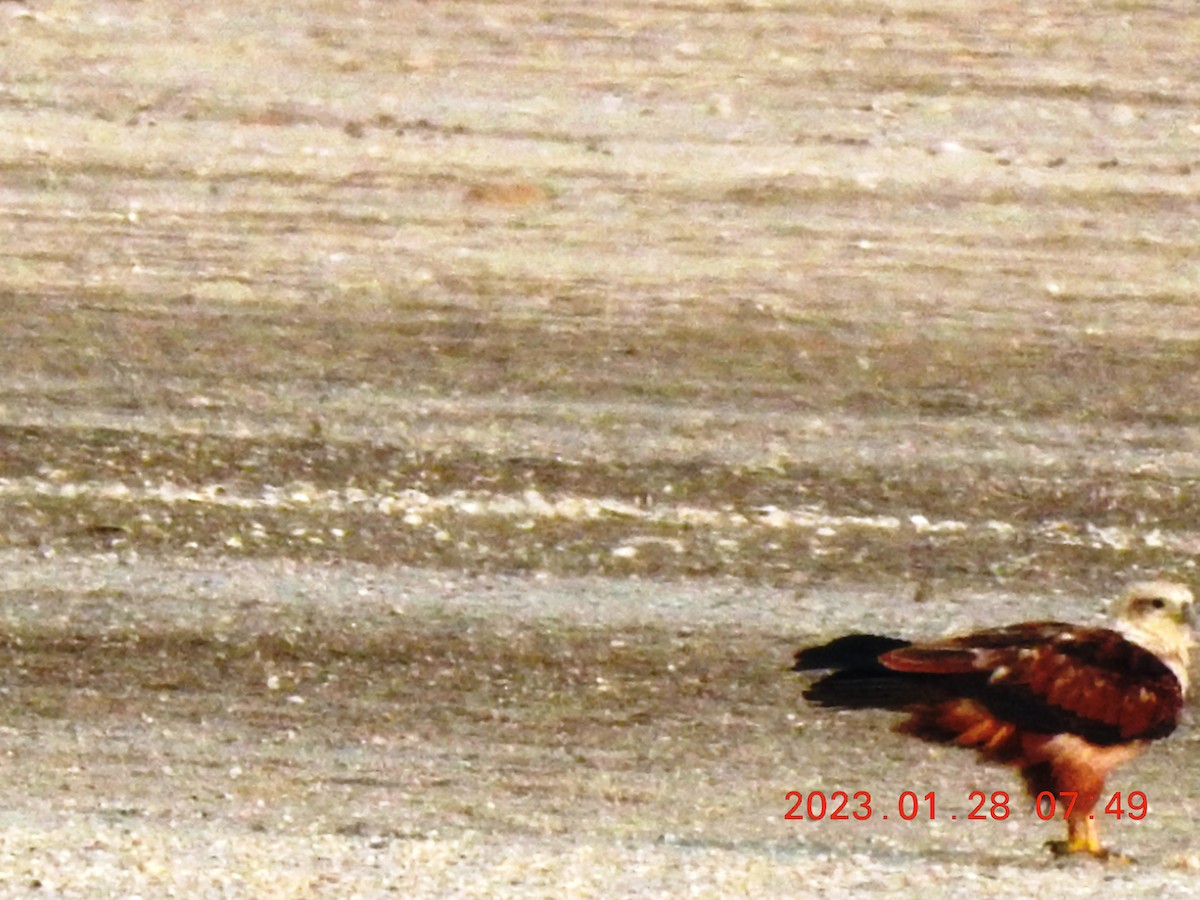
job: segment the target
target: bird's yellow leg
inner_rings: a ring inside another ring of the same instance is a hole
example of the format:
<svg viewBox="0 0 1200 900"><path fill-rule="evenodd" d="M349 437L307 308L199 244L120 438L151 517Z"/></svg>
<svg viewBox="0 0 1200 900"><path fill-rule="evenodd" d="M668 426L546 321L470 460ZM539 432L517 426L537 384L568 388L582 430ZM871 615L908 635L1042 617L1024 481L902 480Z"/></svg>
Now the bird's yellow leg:
<svg viewBox="0 0 1200 900"><path fill-rule="evenodd" d="M1050 841L1046 844L1055 856L1065 856L1084 853L1102 861L1118 863L1132 863L1132 859L1102 847L1099 841L1097 824L1094 818L1073 818L1068 819L1068 835L1066 841Z"/></svg>

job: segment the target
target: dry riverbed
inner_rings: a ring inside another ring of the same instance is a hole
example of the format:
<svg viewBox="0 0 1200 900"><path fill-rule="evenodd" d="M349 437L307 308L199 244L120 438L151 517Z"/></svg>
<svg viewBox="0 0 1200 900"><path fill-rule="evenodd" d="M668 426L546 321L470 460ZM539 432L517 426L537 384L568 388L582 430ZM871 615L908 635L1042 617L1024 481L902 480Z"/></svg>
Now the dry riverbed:
<svg viewBox="0 0 1200 900"><path fill-rule="evenodd" d="M1113 782L1151 799L1145 821L1104 821L1104 836L1140 861L1128 869L1051 861L1040 844L1059 833L1017 801L1009 820L961 823L971 790L1017 790L1012 775L890 736L887 716L814 715L786 664L795 645L849 629L925 633L1046 615L1092 622L1124 580L1156 573L1193 581L1199 540L1200 313L1196 311L1200 88L1188 77L1200 48L1194 9L1183 3L1112 3L1062 10L1015 4L663 4L303 2L276 7L0 1L0 603L5 777L0 787L0 895L62 897L741 896L1182 894L1195 883L1200 792L1191 722ZM785 822L787 790L937 793L937 821Z"/></svg>

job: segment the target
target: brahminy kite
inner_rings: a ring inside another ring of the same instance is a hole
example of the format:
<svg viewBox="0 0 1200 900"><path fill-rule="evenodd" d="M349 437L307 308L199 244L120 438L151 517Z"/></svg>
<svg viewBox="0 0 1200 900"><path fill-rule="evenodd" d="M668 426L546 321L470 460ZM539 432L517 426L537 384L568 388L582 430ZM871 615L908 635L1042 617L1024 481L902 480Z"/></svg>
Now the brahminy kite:
<svg viewBox="0 0 1200 900"><path fill-rule="evenodd" d="M1113 628L1079 626L1055 622L1030 622L931 641L913 641L856 633L795 653L795 671L832 670L802 693L814 705L851 709L879 708L909 713L896 730L930 742L975 749L986 761L1017 767L1032 798L1077 796L1066 816L1067 840L1047 842L1056 855L1084 853L1103 859L1122 858L1101 846L1094 811L1110 771L1141 753L1152 740L1165 737L1177 727L1187 688L1193 595L1187 587L1166 580L1133 584L1118 604Z"/></svg>

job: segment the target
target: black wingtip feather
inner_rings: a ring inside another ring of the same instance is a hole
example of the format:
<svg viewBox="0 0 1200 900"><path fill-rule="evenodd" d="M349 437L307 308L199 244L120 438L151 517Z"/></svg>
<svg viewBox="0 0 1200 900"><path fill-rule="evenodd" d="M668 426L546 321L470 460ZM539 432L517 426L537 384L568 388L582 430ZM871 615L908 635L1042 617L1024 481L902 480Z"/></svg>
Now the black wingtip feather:
<svg viewBox="0 0 1200 900"><path fill-rule="evenodd" d="M804 698L815 705L853 709L877 708L886 709L901 709L915 703L928 693L930 686L926 677L905 675L891 671L879 662L879 657L890 651L910 646L910 642L897 638L866 634L850 634L818 646L802 649L796 653L793 671L834 670L812 684L803 693Z"/></svg>
<svg viewBox="0 0 1200 900"><path fill-rule="evenodd" d="M852 634L841 637L822 645L801 649L795 653L793 671L832 670L867 667L876 665L879 657L885 653L900 648L910 646L910 642L896 638L865 634Z"/></svg>

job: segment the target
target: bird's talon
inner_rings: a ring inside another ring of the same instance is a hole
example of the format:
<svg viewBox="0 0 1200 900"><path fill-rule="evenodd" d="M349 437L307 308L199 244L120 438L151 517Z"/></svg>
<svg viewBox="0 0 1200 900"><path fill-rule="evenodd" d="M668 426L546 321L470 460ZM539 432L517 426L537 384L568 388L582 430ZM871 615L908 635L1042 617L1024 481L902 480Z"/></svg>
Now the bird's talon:
<svg viewBox="0 0 1200 900"><path fill-rule="evenodd" d="M1091 848L1085 845L1073 846L1069 840L1050 840L1045 842L1045 846L1055 857L1063 858L1081 855L1085 855L1104 863L1116 865L1133 865L1136 861L1133 857L1102 847Z"/></svg>

